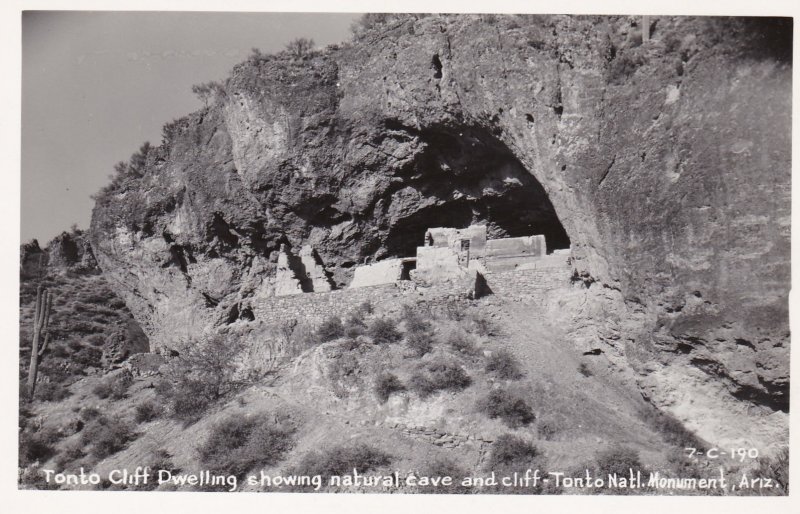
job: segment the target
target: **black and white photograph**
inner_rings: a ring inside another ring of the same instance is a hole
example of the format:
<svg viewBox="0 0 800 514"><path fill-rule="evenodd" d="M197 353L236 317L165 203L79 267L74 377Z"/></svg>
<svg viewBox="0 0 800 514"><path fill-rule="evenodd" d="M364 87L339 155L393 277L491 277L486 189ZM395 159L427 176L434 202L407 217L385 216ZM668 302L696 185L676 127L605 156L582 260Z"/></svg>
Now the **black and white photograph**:
<svg viewBox="0 0 800 514"><path fill-rule="evenodd" d="M319 12L192 10L20 9L14 22L21 27L21 127L18 158L5 173L18 176L19 225L8 229L19 262L7 289L19 282L17 372L5 409L15 421L18 494L47 496L53 507L77 490L117 503L152 495L168 501L254 496L259 505L296 498L369 495L381 503L407 496L520 500L528 513L547 497L578 497L599 502L605 497L695 498L713 512L732 497L776 497L771 512L789 512L790 345L793 11L762 15L602 12L596 1L585 13L479 12L352 12L321 4Z"/></svg>

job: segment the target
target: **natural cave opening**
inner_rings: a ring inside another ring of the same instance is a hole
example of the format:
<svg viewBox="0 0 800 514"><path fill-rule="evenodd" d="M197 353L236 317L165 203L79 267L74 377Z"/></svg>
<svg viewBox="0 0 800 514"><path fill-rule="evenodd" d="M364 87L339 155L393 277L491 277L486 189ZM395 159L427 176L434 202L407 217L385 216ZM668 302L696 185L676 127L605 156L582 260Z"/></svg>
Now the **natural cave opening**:
<svg viewBox="0 0 800 514"><path fill-rule="evenodd" d="M417 135L425 144L425 150L406 172L403 188L394 191L386 204L389 212L392 204L401 204L411 188L421 198L420 207L395 217L389 216L392 221L379 258L414 256L417 247L422 245L426 230L433 227L465 228L472 224L485 223L489 239L543 234L546 240L548 251L569 248L570 240L544 188L513 154L508 147L490 132L482 127L450 127L424 131Z"/></svg>

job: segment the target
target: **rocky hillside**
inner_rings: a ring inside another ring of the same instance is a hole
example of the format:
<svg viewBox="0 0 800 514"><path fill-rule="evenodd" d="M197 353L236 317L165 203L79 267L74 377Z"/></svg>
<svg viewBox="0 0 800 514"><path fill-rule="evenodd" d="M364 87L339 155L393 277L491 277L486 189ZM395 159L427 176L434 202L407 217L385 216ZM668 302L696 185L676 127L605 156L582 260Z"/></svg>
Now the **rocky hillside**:
<svg viewBox="0 0 800 514"><path fill-rule="evenodd" d="M69 394L67 387L84 376L102 373L116 367L132 354L150 351L148 339L123 302L102 275L86 237L81 231L63 232L52 240L43 250L35 239L21 246L20 275L20 351L19 370L21 382L27 377L37 289L41 286L48 289L54 300L49 324L50 342L40 365L36 398L48 401L59 401Z"/></svg>
<svg viewBox="0 0 800 514"><path fill-rule="evenodd" d="M630 374L651 401L669 410L710 441L743 441L754 423L775 428L759 440L770 441L787 426L789 341L787 301L790 278L790 209L791 21L653 17L644 43L639 18L553 16L397 16L364 30L352 43L299 57L255 54L220 85L208 107L165 126L163 143L156 148L145 146L97 200L89 236L101 268L157 348L170 347L246 310L258 321L257 302L271 298L278 246L313 245L336 284L346 286L354 266L368 259L410 255L427 228L486 222L493 237L545 233L549 248L571 248L576 293L550 305L570 329L576 347L606 355L621 372ZM708 423L712 421L735 428L722 433Z"/></svg>

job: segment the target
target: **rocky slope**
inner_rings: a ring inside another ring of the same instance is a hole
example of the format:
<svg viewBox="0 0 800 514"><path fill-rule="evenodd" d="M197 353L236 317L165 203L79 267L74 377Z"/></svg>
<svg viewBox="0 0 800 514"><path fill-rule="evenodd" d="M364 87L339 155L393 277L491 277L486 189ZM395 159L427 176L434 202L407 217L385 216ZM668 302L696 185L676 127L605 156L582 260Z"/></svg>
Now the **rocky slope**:
<svg viewBox="0 0 800 514"><path fill-rule="evenodd" d="M143 163L97 197L90 235L98 261L156 347L166 347L227 320L255 297L271 297L278 246L313 244L336 284L346 285L355 265L365 260L411 254L429 226L465 226L475 221L488 222L492 236L545 233L550 249L570 246L580 300L563 299L557 312L572 326L575 344L604 352L621 369L632 363L646 395L701 430L708 418L726 420L788 411L788 319L790 200L791 21L652 17L650 40L643 43L638 17L400 16L364 32L352 43L300 58L257 55L236 67L209 107L165 126L163 145L139 155ZM712 440L742 440L747 423L724 438L714 431L702 435ZM689 404L704 398L700 412Z"/></svg>
<svg viewBox="0 0 800 514"><path fill-rule="evenodd" d="M105 279L96 263L92 249L85 235L79 230L58 235L42 249L36 239L21 246L20 273L20 350L19 373L21 382L27 377L36 297L38 286L46 287L54 298L49 327L51 340L41 362L36 393L38 399L58 401L68 394L66 387L85 376L105 372L118 366L131 355L149 351L149 341L123 302Z"/></svg>

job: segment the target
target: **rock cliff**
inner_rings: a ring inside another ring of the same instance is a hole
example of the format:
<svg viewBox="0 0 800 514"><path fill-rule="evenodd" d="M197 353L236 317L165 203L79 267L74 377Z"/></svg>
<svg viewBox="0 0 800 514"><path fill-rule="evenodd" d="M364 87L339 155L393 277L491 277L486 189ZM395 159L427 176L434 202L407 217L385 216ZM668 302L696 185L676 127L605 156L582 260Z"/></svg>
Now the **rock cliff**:
<svg viewBox="0 0 800 514"><path fill-rule="evenodd" d="M398 16L362 33L353 42L302 57L255 55L235 68L208 107L165 126L163 144L140 155L145 163L99 195L90 230L95 256L157 348L196 335L208 326L234 321L251 301L272 296L279 247L283 244L297 252L304 244L314 247L334 284L347 285L355 265L380 258L411 255L428 227L486 223L493 237L545 234L549 249L571 248L575 287L593 307L580 311L564 302L578 345L589 345L634 368L645 394L688 419L695 414L686 406L698 391L771 412L788 411L788 293L790 282L791 20L654 17L644 43L638 17L465 16Z"/></svg>

